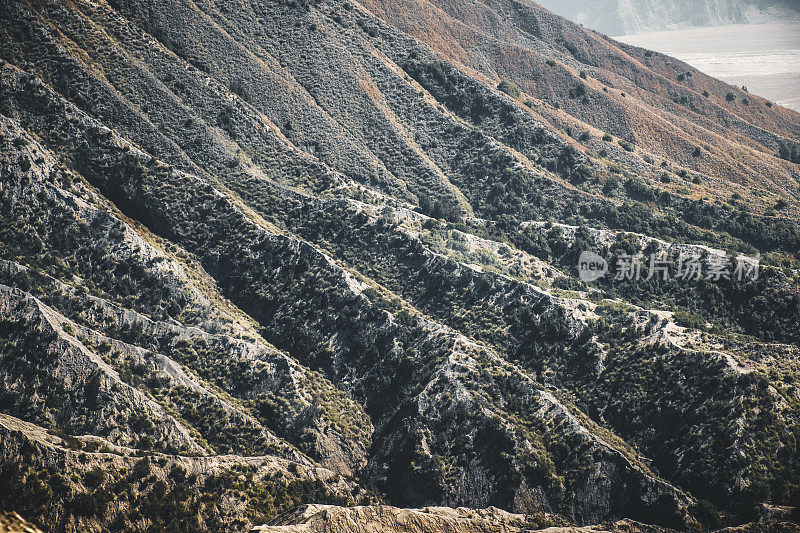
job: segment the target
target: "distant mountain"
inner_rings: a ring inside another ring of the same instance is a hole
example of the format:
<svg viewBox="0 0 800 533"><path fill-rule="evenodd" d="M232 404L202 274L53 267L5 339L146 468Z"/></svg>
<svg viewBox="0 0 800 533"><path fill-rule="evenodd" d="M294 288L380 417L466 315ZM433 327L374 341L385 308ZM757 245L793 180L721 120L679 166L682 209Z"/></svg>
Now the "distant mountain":
<svg viewBox="0 0 800 533"><path fill-rule="evenodd" d="M705 75L673 58L614 41L529 2L506 0L0 0L0 511L12 511L47 531L215 532L274 531L492 531L606 523L627 531L706 530L754 521L765 506L790 506L800 499L800 115ZM615 268L643 256L640 280L608 275L589 284L577 264L589 250ZM742 254L761 258L760 276L740 279L723 268ZM689 256L708 275L678 280L677 265Z"/></svg>
<svg viewBox="0 0 800 533"><path fill-rule="evenodd" d="M656 30L663 30L680 27L708 26L773 21L800 18L800 3L796 0L710 0L701 2L673 0L664 1L654 0L601 0L590 2L579 0L540 0L538 3L556 13L593 29L609 35L623 35Z"/></svg>

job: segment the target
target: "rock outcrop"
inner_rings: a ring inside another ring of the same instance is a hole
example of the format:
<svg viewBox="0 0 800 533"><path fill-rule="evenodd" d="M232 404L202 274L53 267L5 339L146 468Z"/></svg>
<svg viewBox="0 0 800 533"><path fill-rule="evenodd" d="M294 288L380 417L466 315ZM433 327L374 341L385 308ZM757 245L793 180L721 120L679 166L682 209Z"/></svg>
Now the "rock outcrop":
<svg viewBox="0 0 800 533"><path fill-rule="evenodd" d="M385 506L343 508L331 506L311 505L299 509L274 520L272 524L253 528L250 533L337 533L341 532L376 533L423 533L432 531L446 533L522 533L536 531L546 531L550 533L590 533L600 531L642 533L665 533L665 529L639 524L628 520L608 525L579 527L567 525L557 518L544 515L536 516L513 514L494 508L478 510L431 507L420 509L401 509Z"/></svg>

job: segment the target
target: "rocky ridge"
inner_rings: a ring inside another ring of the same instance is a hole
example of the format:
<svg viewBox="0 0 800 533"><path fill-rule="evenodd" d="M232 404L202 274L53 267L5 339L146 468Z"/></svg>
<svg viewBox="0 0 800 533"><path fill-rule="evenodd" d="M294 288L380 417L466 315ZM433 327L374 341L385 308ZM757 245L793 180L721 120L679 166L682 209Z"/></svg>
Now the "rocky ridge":
<svg viewBox="0 0 800 533"><path fill-rule="evenodd" d="M736 211L653 179L657 166L644 149L599 140L595 130L582 142L575 128L593 128L579 112L503 92L478 67L448 61L401 31L408 3L382 17L375 6L345 2L53 2L2 4L0 55L0 377L4 435L0 503L51 530L248 530L300 504L493 507L509 511L390 511L419 524L482 523L546 516L558 523L585 525L625 518L680 529L735 525L751 520L764 500L789 505L797 495L798 354L795 203L796 165L771 153L797 136L796 116L765 106L758 115L718 102L712 115L690 117L736 145L750 169L698 165L696 174L725 183L752 179L754 167L775 170L765 188L786 197L784 216ZM585 247L614 258L623 252L685 249L765 254L764 276L752 284L582 284L575 275L576 256ZM643 106L657 104L690 120L658 91L670 85L629 55L562 21L525 8L501 27L530 29L534 15L585 41L585 52L613 54L582 59L544 31L523 55L551 59L562 74L584 60L642 90L625 96ZM293 521L375 519L374 507L299 510ZM484 67L496 69L499 59L488 53Z"/></svg>

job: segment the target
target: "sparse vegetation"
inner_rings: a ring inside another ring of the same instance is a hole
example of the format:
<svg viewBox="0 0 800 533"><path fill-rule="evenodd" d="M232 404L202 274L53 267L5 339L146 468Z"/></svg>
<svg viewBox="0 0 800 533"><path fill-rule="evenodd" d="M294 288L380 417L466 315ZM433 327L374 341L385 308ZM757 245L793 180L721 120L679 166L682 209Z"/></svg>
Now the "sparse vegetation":
<svg viewBox="0 0 800 533"><path fill-rule="evenodd" d="M0 340L0 506L19 510L50 530L169 531L244 531L302 503L494 506L526 510L527 493L546 503L553 515L529 514L528 528L629 516L679 530L719 528L749 520L760 503L789 504L798 496L798 376L800 231L792 216L797 194L794 167L769 155L800 162L787 113L773 113L760 124L757 97L742 98L748 124L697 96L690 71L661 55L640 73L633 58L654 53L615 45L555 18L526 17L524 29L543 41L534 55L523 41L482 48L474 73L449 61L459 36L410 36L348 2L249 2L200 10L145 0L128 10L112 4L39 10L20 2L0 23L11 64L2 64L0 136ZM654 276L628 283L609 276L589 284L577 277L580 254L594 249L613 266L632 254L689 249L711 257L701 245L762 259L759 279L681 280ZM728 87L703 76L704 97L724 95ZM769 185L751 180L753 168L770 169ZM657 73L676 76L683 86L666 82ZM487 85L491 71L509 77Z"/></svg>

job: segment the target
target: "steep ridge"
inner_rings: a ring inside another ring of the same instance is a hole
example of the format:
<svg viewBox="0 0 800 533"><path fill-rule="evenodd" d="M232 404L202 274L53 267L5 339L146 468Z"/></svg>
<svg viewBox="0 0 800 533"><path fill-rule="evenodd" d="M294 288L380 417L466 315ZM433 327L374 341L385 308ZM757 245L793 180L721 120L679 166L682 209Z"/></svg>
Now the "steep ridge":
<svg viewBox="0 0 800 533"><path fill-rule="evenodd" d="M22 469L16 444L3 451L4 505L53 530L173 527L183 530L246 530L299 503L389 503L402 506L498 507L519 514L549 513L562 522L589 524L625 518L681 529L719 526L751 520L761 502L791 503L798 497L798 341L796 165L772 154L798 135L797 116L773 107L734 114L724 97L705 118L682 111L661 94L668 83L641 63L603 39L547 14L555 32L579 32L598 69L640 88L624 97L716 134L736 150L739 165L698 167L682 178L674 159L661 166L643 149L576 134L589 123L579 112L501 93L488 73L498 56L484 55L484 65L450 64L423 45L349 2L8 2L0 4L0 127L3 169L0 250L2 411L19 430L9 442L34 442L32 468ZM739 253L764 253L764 275L749 284L658 282L588 287L574 276L578 253L591 248L611 259L626 251L712 251L708 245ZM97 500L111 485L53 481L49 457L65 446L86 455L76 477L97 465L124 478L139 454L165 461L153 480L132 486L121 509ZM718 183L751 182L773 193L754 202L754 211L695 199ZM555 34L542 31L534 54L580 81ZM528 4L515 4L520 16L495 20L498 37L534 20ZM199 497L216 495L194 513L141 502ZM653 125L652 117L627 123L637 136ZM675 169L687 193L658 175ZM614 115L612 96L588 107ZM758 211L780 196L786 205L763 216ZM404 2L383 13L402 17L414 4ZM469 27L453 15L445 22L454 32ZM193 479L170 472L175 464L198 473ZM771 178L756 178L757 168L769 169Z"/></svg>
<svg viewBox="0 0 800 533"><path fill-rule="evenodd" d="M280 517L271 525L254 528L251 532L278 533L282 532L345 531L393 531L413 533L421 533L426 531L469 532L477 533L495 531L499 528L510 533L520 533L558 524L558 519L547 515L537 517L510 514L495 508L474 511L465 509L429 508L414 510L399 509L386 506L375 507L357 507L344 509L331 506L312 505L304 507Z"/></svg>
<svg viewBox="0 0 800 533"><path fill-rule="evenodd" d="M626 520L595 526L576 527L565 524L551 515L515 515L493 508L477 510L430 507L422 509L399 509L387 506L346 508L318 505L309 505L279 517L269 525L253 528L250 533L315 533L364 532L421 533L427 531L441 531L449 533L485 533L498 531L517 533L543 530L549 533L589 533L601 531L613 532L666 533L666 529ZM765 531L770 530L797 531L797 526L789 521L787 509L773 506L765 506L761 518L755 522L725 531Z"/></svg>

